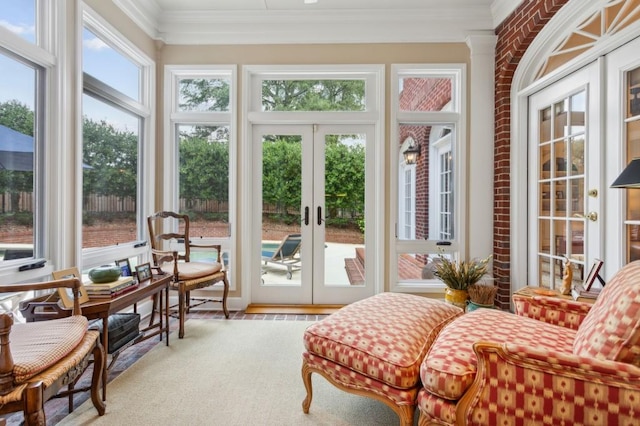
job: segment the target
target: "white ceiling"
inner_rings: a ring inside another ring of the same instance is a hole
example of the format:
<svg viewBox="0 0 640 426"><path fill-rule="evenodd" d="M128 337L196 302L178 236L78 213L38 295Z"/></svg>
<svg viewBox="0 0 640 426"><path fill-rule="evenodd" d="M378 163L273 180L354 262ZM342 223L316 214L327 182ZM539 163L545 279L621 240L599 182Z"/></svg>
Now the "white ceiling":
<svg viewBox="0 0 640 426"><path fill-rule="evenodd" d="M524 0L319 0L314 4L305 4L305 0L113 0L117 5L152 37L170 44L242 44L297 43L426 42L449 42L464 41L469 34L492 33L496 26Z"/></svg>

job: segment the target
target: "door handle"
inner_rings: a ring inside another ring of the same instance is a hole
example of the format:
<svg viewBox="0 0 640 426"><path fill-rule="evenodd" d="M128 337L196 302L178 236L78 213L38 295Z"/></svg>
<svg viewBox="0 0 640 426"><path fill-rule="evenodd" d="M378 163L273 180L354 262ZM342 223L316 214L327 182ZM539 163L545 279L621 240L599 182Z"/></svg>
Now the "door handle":
<svg viewBox="0 0 640 426"><path fill-rule="evenodd" d="M309 225L309 208L307 205L305 208L304 219L304 223L305 225Z"/></svg>
<svg viewBox="0 0 640 426"><path fill-rule="evenodd" d="M574 214L574 217L578 217L580 218L587 219L593 222L596 222L598 218L598 216L597 212L593 211L590 212L585 214L578 213Z"/></svg>
<svg viewBox="0 0 640 426"><path fill-rule="evenodd" d="M317 209L317 224L320 225L321 225L323 220L322 215L322 210L321 206L318 206Z"/></svg>

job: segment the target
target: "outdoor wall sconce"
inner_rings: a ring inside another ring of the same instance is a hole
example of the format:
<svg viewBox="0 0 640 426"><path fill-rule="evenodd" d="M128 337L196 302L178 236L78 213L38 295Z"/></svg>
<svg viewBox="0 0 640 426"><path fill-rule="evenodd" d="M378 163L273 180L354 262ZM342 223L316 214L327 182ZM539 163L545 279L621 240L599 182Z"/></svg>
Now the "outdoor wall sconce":
<svg viewBox="0 0 640 426"><path fill-rule="evenodd" d="M420 153L420 148L419 144L414 144L412 140L409 146L403 153L405 164L410 165L415 164Z"/></svg>

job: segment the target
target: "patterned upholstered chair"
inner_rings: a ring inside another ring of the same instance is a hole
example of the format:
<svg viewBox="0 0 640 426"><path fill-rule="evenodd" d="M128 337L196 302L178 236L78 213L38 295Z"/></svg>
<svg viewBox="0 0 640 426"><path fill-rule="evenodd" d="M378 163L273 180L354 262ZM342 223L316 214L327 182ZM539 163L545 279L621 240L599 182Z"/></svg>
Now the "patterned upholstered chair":
<svg viewBox="0 0 640 426"><path fill-rule="evenodd" d="M94 365L91 384L91 399L100 416L105 413L105 405L99 394L104 363L104 353L99 337L99 331L89 330L87 318L81 315L78 297L80 281L76 278L45 282L28 284L0 285L0 293L38 291L63 287L70 288L75 293L73 315L69 317L39 322L23 323L14 323L12 313L0 313L0 414L24 411L25 425L46 425L44 402L56 395L62 388L68 387L67 393L71 394L88 390L81 388L74 389L73 385L86 369L92 357Z"/></svg>
<svg viewBox="0 0 640 426"><path fill-rule="evenodd" d="M591 308L581 303L540 296L531 298L514 296L516 315L496 310L476 310L456 319L442 330L421 366L422 388L417 396L421 424L498 425L509 424L640 425L640 260L624 266L607 284Z"/></svg>

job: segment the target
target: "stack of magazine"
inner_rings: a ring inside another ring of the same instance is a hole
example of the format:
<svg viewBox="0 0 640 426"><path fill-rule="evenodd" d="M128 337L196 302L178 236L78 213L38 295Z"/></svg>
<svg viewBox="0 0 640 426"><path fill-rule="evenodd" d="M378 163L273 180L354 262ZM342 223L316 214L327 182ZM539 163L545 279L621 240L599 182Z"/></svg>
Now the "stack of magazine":
<svg viewBox="0 0 640 426"><path fill-rule="evenodd" d="M124 276L115 281L107 283L94 283L89 280L84 283L88 294L91 299L110 298L117 297L138 287L138 285L132 276Z"/></svg>

